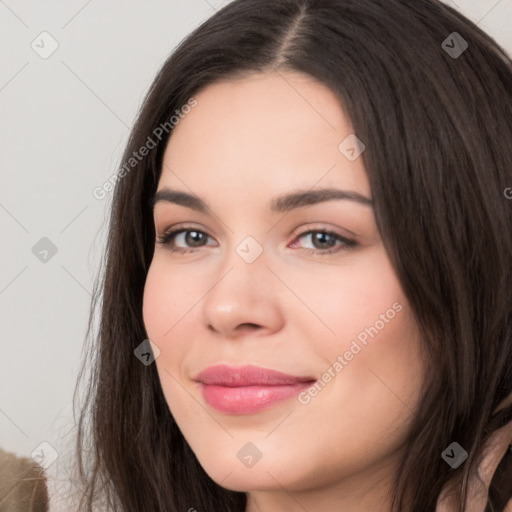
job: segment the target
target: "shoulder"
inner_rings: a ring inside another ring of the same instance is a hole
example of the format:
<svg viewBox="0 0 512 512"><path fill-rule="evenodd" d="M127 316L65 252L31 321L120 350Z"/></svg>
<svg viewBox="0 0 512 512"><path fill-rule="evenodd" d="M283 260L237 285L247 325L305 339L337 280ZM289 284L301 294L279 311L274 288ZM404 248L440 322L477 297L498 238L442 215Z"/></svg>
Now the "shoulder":
<svg viewBox="0 0 512 512"><path fill-rule="evenodd" d="M48 493L46 484L46 480L43 469L32 460L24 457L19 457L14 454L6 452L0 448L0 496L4 497L1 510L8 512L20 512L28 510L32 510L35 512L46 512L48 509Z"/></svg>
<svg viewBox="0 0 512 512"><path fill-rule="evenodd" d="M468 500L469 506L465 512L485 512L488 498L488 492L494 473L500 462L505 456L508 450L512 450L512 421L501 428L494 432L484 445L483 454L476 470L471 475L468 484ZM452 482L445 487L439 497L435 512L455 512L457 509L457 487ZM507 504L505 508L502 512L512 512L512 498Z"/></svg>

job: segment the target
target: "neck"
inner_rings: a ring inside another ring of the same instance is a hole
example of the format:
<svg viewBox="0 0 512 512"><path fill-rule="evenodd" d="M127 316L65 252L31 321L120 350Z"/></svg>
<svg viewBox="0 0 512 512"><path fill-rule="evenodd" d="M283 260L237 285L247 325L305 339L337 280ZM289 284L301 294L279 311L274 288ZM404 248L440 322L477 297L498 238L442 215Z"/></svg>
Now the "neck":
<svg viewBox="0 0 512 512"><path fill-rule="evenodd" d="M245 512L360 512L371 510L375 512L391 512L391 492L393 483L391 479L392 474L389 464L376 469L367 470L336 481L322 487L316 487L308 489L306 485L301 486L301 490L293 490L285 488L276 481L276 489L268 490L256 490L247 492L247 504Z"/></svg>

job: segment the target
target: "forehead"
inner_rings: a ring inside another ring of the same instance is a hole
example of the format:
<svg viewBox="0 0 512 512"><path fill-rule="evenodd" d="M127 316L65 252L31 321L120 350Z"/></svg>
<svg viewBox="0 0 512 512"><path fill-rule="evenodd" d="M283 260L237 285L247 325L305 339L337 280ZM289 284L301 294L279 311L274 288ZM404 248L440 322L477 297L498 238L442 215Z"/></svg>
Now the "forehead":
<svg viewBox="0 0 512 512"><path fill-rule="evenodd" d="M198 103L174 128L165 151L161 179L161 185L175 187L190 184L198 195L208 195L208 190L223 184L225 193L244 194L250 191L266 193L270 188L274 191L315 186L341 186L367 196L371 196L362 158L350 162L339 148L340 143L354 132L334 93L327 87L307 75L289 72L252 74L242 79L223 81L208 86L193 97Z"/></svg>

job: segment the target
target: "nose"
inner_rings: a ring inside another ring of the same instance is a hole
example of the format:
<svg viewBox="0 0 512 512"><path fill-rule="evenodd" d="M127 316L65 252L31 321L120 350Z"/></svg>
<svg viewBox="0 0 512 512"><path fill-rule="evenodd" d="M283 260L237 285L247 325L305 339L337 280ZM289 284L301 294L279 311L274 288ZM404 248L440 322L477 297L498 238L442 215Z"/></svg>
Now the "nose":
<svg viewBox="0 0 512 512"><path fill-rule="evenodd" d="M237 338L249 332L261 336L270 334L280 329L283 323L283 316L280 303L279 282L267 266L267 262L263 252L253 263L247 263L235 253L229 259L213 285L208 292L202 302L202 318L207 328L223 338Z"/></svg>

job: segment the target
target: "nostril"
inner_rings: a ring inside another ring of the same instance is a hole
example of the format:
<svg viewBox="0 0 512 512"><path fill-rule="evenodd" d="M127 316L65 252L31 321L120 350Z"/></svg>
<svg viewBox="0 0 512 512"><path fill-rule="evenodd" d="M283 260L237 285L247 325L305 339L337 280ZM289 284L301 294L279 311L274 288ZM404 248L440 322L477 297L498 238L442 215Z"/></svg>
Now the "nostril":
<svg viewBox="0 0 512 512"><path fill-rule="evenodd" d="M246 329L244 328L252 329L259 328L260 326L256 324L252 323L244 323L239 326L240 329Z"/></svg>

